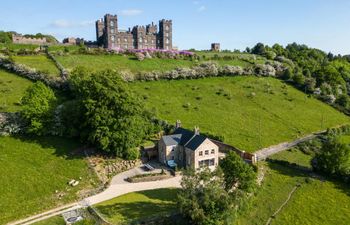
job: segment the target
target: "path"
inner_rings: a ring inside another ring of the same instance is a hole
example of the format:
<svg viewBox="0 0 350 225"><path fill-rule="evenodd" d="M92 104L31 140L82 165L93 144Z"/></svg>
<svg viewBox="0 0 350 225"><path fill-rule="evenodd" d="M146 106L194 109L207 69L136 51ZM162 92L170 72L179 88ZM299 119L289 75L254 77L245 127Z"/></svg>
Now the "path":
<svg viewBox="0 0 350 225"><path fill-rule="evenodd" d="M76 209L85 207L87 204L91 205L100 203L104 201L109 200L122 195L132 192L148 190L163 188L180 188L181 176L174 177L169 179L159 181L136 183L129 183L125 181L125 178L140 173L139 167L138 167L122 173L121 173L112 178L111 184L106 190L96 195L87 198L81 201L70 204L54 209L17 221L7 224L10 225L23 225L32 224L36 222L44 220L54 216L59 215L65 212Z"/></svg>
<svg viewBox="0 0 350 225"><path fill-rule="evenodd" d="M313 139L323 132L319 133L311 134L296 140L292 142L286 142L276 145L265 148L260 150L256 152L255 153L257 161L259 161L264 160L270 156L280 152L291 148L294 147L299 144Z"/></svg>

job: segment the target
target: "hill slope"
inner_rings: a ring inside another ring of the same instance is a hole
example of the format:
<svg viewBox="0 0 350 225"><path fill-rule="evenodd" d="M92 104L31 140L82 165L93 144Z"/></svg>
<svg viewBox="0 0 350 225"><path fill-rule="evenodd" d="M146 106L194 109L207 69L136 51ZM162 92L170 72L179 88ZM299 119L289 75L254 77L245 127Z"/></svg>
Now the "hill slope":
<svg viewBox="0 0 350 225"><path fill-rule="evenodd" d="M144 99L148 108L156 110L160 118L173 123L179 118L182 122L184 127L191 129L195 126L199 126L203 132L208 132L215 135L223 135L226 142L242 149L252 152L260 148L295 139L306 134L349 122L349 118L331 107L313 98L309 98L303 93L277 79L269 78L245 77L220 77L195 80L188 80L145 82L137 82L129 85Z"/></svg>

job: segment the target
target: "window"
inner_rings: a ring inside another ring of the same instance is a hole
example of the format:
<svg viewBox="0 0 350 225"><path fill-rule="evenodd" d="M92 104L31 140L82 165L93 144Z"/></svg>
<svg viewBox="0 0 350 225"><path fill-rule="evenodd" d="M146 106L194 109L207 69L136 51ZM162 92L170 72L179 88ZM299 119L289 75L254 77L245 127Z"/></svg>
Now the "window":
<svg viewBox="0 0 350 225"><path fill-rule="evenodd" d="M153 43L151 44L154 44L154 40L150 41Z"/></svg>
<svg viewBox="0 0 350 225"><path fill-rule="evenodd" d="M148 41L149 40L145 39L145 43L148 43Z"/></svg>
<svg viewBox="0 0 350 225"><path fill-rule="evenodd" d="M211 152L211 154L215 154L215 149L212 149Z"/></svg>
<svg viewBox="0 0 350 225"><path fill-rule="evenodd" d="M202 160L198 162L199 164L199 166L200 168L214 166L215 164L215 159L208 159L206 160Z"/></svg>
<svg viewBox="0 0 350 225"><path fill-rule="evenodd" d="M171 151L174 152L175 151L175 147L173 147Z"/></svg>
<svg viewBox="0 0 350 225"><path fill-rule="evenodd" d="M170 41L168 40L170 39L166 39L166 44L169 44Z"/></svg>
<svg viewBox="0 0 350 225"><path fill-rule="evenodd" d="M167 25L165 29L166 29L167 32L169 30L169 26Z"/></svg>
<svg viewBox="0 0 350 225"><path fill-rule="evenodd" d="M209 159L209 166L214 166L215 164L215 159L211 159L210 161Z"/></svg>
<svg viewBox="0 0 350 225"><path fill-rule="evenodd" d="M113 27L114 27L114 21L110 21L110 26Z"/></svg>
<svg viewBox="0 0 350 225"><path fill-rule="evenodd" d="M120 44L120 38L117 39Z"/></svg>
<svg viewBox="0 0 350 225"><path fill-rule="evenodd" d="M115 32L115 31L112 27L111 32L113 35Z"/></svg>
<svg viewBox="0 0 350 225"><path fill-rule="evenodd" d="M165 33L167 34L164 36L169 37L169 33Z"/></svg>
<svg viewBox="0 0 350 225"><path fill-rule="evenodd" d="M115 36L111 36L111 41L114 42L115 42Z"/></svg>
<svg viewBox="0 0 350 225"><path fill-rule="evenodd" d="M143 40L140 36L139 41L141 44L143 41Z"/></svg>
<svg viewBox="0 0 350 225"><path fill-rule="evenodd" d="M124 42L127 42L127 39L125 37Z"/></svg>
<svg viewBox="0 0 350 225"><path fill-rule="evenodd" d="M209 155L209 150L205 150L205 155Z"/></svg>
<svg viewBox="0 0 350 225"><path fill-rule="evenodd" d="M123 46L125 47L126 50L128 47L128 45Z"/></svg>
<svg viewBox="0 0 350 225"><path fill-rule="evenodd" d="M199 151L199 156L203 156L203 151Z"/></svg>

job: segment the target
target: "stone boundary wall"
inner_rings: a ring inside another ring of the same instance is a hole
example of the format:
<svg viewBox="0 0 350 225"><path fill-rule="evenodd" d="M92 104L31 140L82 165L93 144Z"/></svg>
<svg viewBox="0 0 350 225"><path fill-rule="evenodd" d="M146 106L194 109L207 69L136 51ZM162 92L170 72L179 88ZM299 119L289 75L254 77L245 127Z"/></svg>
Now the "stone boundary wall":
<svg viewBox="0 0 350 225"><path fill-rule="evenodd" d="M158 181L168 179L172 177L172 175L168 174L160 174L156 175L152 176L153 175L142 177L131 177L127 178L127 181L131 183L135 183L146 182Z"/></svg>
<svg viewBox="0 0 350 225"><path fill-rule="evenodd" d="M16 74L20 76L24 77L33 81L41 81L47 85L53 88L58 89L67 89L68 87L68 83L60 78L51 77L46 74L44 74L33 69L29 68L24 65L18 64L11 62L8 58L0 57L0 68L2 68L8 71Z"/></svg>
<svg viewBox="0 0 350 225"><path fill-rule="evenodd" d="M68 72L59 61L55 58L53 54L52 54L48 51L46 51L47 56L51 61L52 59L52 61L58 69L59 69L62 80L67 80L68 76Z"/></svg>
<svg viewBox="0 0 350 225"><path fill-rule="evenodd" d="M254 154L248 153L235 147L224 143L213 139L209 139L217 145L219 146L219 151L222 152L226 153L229 151L233 151L237 154L244 160L246 160L254 164L256 163L256 155Z"/></svg>

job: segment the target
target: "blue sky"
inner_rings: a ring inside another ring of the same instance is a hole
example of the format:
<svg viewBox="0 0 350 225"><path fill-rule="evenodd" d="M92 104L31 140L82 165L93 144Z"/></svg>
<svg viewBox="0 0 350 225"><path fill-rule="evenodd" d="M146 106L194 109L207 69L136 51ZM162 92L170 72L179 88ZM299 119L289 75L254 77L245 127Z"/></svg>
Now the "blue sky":
<svg viewBox="0 0 350 225"><path fill-rule="evenodd" d="M248 46L252 46L258 42L269 44L279 43L284 45L293 42L303 43L313 47L339 54L350 54L350 0L344 0L60 0L56 1L42 0L25 0L9 1L1 0L0 17L0 30L12 30L22 33L47 33L55 35L59 40L68 36L82 37L89 40L95 40L95 34L94 21L108 13L119 15L119 27L125 29L137 24L143 25L164 18L173 20L174 32L174 44L181 49L195 48L200 49L208 49L211 42L220 42L223 49L244 49Z"/></svg>

